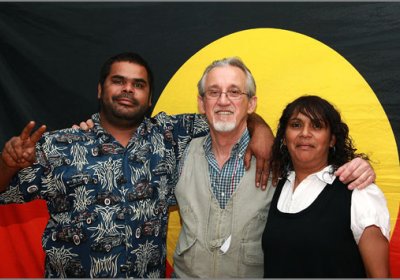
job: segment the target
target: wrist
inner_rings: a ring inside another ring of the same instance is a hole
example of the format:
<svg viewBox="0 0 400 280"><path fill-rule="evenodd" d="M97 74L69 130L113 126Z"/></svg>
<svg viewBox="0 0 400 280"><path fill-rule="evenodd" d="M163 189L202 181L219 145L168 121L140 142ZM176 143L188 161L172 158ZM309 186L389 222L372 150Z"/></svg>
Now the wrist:
<svg viewBox="0 0 400 280"><path fill-rule="evenodd" d="M3 158L3 155L1 151L0 154L0 168L1 172L8 174L13 174L17 173L20 169L21 168L8 165Z"/></svg>
<svg viewBox="0 0 400 280"><path fill-rule="evenodd" d="M5 191L7 188L7 187L12 179L12 178L19 170L19 168L13 167L8 166L4 160L2 155L0 153L0 193Z"/></svg>

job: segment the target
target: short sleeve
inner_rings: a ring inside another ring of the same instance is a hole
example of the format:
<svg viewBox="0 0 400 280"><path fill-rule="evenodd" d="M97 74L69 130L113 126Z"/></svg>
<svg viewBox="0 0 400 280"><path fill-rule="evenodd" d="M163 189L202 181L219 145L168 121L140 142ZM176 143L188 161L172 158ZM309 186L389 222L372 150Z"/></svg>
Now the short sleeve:
<svg viewBox="0 0 400 280"><path fill-rule="evenodd" d="M181 114L177 115L171 115L171 121L174 125L173 124L174 132L174 137L183 137L188 136L194 138L205 136L209 132L209 127L205 117L200 114Z"/></svg>
<svg viewBox="0 0 400 280"><path fill-rule="evenodd" d="M358 243L365 228L369 226L374 225L380 228L383 235L389 240L390 238L390 218L386 199L383 193L376 184L372 184L361 190L355 189L352 194L351 217L351 228L356 241Z"/></svg>
<svg viewBox="0 0 400 280"><path fill-rule="evenodd" d="M175 145L176 149L175 151L178 162L182 156L184 151L189 143L194 138L205 136L209 131L209 127L207 122L204 116L200 114L190 114L166 115L163 111L155 117L160 124L164 126L164 130L171 136Z"/></svg>

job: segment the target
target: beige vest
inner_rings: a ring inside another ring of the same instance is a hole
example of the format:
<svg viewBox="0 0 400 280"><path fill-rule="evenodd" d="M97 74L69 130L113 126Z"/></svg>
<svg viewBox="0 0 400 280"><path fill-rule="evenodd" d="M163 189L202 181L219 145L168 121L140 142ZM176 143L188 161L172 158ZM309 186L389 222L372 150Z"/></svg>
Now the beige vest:
<svg viewBox="0 0 400 280"><path fill-rule="evenodd" d="M178 203L182 220L182 227L174 255L174 269L178 277L187 278L191 277L214 278L242 277L251 278L263 276L263 253L261 245L261 240L274 190L270 185L265 192L255 186L255 160L252 161L250 170L246 171L237 188L231 197L225 209L220 208L218 202L212 192L207 161L205 157L203 146L205 137L192 140L190 144L188 153L175 193ZM220 248L225 242L231 236L230 246L225 253Z"/></svg>

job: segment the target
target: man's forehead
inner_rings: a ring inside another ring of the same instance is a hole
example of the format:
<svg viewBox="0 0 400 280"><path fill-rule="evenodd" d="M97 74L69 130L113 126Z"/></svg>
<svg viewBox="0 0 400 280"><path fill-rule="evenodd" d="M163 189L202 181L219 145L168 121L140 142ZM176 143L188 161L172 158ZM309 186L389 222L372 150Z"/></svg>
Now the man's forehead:
<svg viewBox="0 0 400 280"><path fill-rule="evenodd" d="M109 76L114 76L116 75L125 77L130 78L138 77L143 78L148 78L148 74L146 68L143 66L136 63L125 61L117 61L119 62L114 62L111 66Z"/></svg>
<svg viewBox="0 0 400 280"><path fill-rule="evenodd" d="M219 66L214 68L208 73L206 78L205 83L208 86L218 86L218 83L225 81L230 81L233 85L237 85L242 84L246 82L246 76L244 72L239 68L234 66L228 65L224 66Z"/></svg>

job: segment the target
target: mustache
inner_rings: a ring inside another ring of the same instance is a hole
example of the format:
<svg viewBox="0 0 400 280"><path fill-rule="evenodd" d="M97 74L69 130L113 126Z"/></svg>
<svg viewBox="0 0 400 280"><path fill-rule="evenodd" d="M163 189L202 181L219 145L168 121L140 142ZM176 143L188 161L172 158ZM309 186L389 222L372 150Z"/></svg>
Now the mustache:
<svg viewBox="0 0 400 280"><path fill-rule="evenodd" d="M235 111L235 107L230 105L226 106L218 106L218 105L214 108L214 112L221 111L230 111L234 112Z"/></svg>
<svg viewBox="0 0 400 280"><path fill-rule="evenodd" d="M139 105L139 102L134 98L132 94L127 92L124 92L120 94L112 97L112 100L115 101L121 98L125 98L130 100L134 105Z"/></svg>

